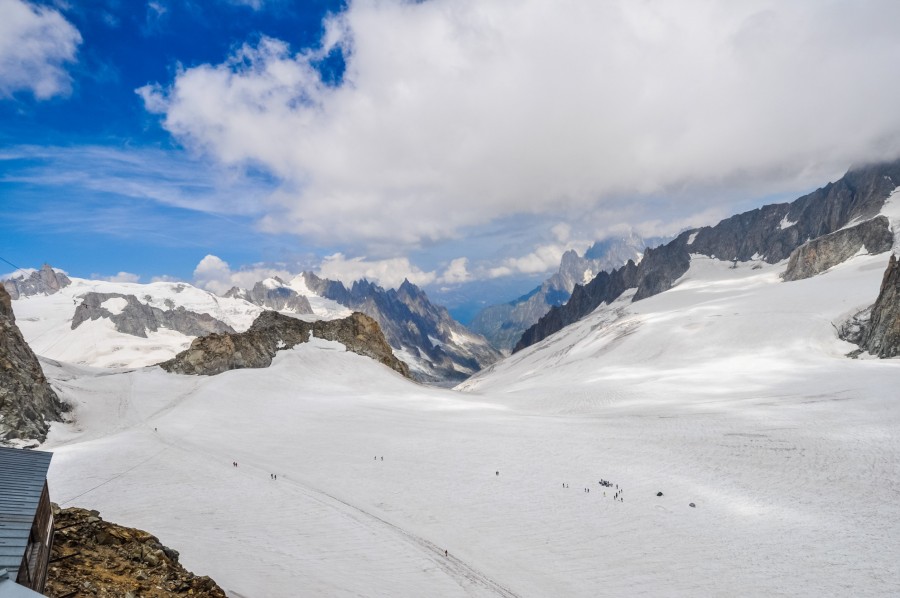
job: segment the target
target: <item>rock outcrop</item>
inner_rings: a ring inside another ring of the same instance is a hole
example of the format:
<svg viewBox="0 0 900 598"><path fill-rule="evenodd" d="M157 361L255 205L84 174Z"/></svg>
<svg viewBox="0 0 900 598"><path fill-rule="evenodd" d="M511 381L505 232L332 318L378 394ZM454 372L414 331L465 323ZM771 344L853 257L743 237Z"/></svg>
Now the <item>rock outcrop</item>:
<svg viewBox="0 0 900 598"><path fill-rule="evenodd" d="M653 244L633 234L620 238L607 239L596 243L580 256L572 249L563 254L558 271L531 292L509 303L488 306L480 311L471 322L470 328L490 341L493 346L508 354L520 339L524 331L534 324L553 307L558 307L568 300L576 286L586 284L603 271L611 271L631 261L639 261L646 247Z"/></svg>
<svg viewBox="0 0 900 598"><path fill-rule="evenodd" d="M201 336L212 333L235 332L233 328L208 314L201 314L187 310L181 306L164 310L140 302L136 296L117 293L104 293L90 292L83 295L81 304L76 308L71 327L73 331L86 321L106 318L113 322L117 331L146 339L148 332L155 332L162 328L173 330L189 336ZM113 311L103 305L111 299L121 300Z"/></svg>
<svg viewBox="0 0 900 598"><path fill-rule="evenodd" d="M55 533L45 594L52 598L83 596L113 596L123 598L156 598L180 596L189 596L201 598L226 598L226 593L209 577L195 575L179 564L179 552L161 544L158 538L145 531L121 526L104 521L97 512L78 508L61 509L53 504Z"/></svg>
<svg viewBox="0 0 900 598"><path fill-rule="evenodd" d="M839 329L839 336L843 339L859 345L861 350L880 358L890 358L900 356L900 263L893 253L889 260L875 304L854 316Z"/></svg>
<svg viewBox="0 0 900 598"><path fill-rule="evenodd" d="M50 265L44 264L40 270L32 272L27 277L23 275L15 276L3 281L3 285L13 300L40 294L47 295L53 294L72 283L64 273L55 271Z"/></svg>
<svg viewBox="0 0 900 598"><path fill-rule="evenodd" d="M340 342L350 351L373 359L410 378L409 367L394 356L376 321L364 314L357 312L343 319L307 322L272 311L267 311L260 315L246 332L213 334L195 339L189 348L171 360L161 363L160 367L171 373L205 375L215 375L232 369L269 367L278 350L290 349L309 340L311 334L317 338Z"/></svg>
<svg viewBox="0 0 900 598"><path fill-rule="evenodd" d="M60 421L65 407L47 381L37 358L25 341L16 323L12 308L11 298L4 286L0 286L0 441L35 439L42 442L46 439L50 421Z"/></svg>
<svg viewBox="0 0 900 598"><path fill-rule="evenodd" d="M840 264L857 254L862 249L871 254L877 254L889 251L893 247L894 236L890 228L890 223L887 217L881 215L857 225L823 236L803 244L792 252L788 261L788 266L782 278L786 281L794 281L809 278Z"/></svg>
<svg viewBox="0 0 900 598"><path fill-rule="evenodd" d="M251 290L234 287L226 292L224 296L242 299L259 306L276 311L288 311L300 314L313 314L312 308L307 298L289 287L280 279L276 277L265 281L257 282Z"/></svg>
<svg viewBox="0 0 900 598"><path fill-rule="evenodd" d="M439 385L454 385L499 359L501 355L485 338L472 332L451 317L446 309L431 303L424 291L406 280L396 289L386 289L365 280L355 281L349 290L342 283L320 278L308 271L303 274L305 285L317 295L337 302L355 311L365 313L377 321L391 347L405 352L404 359L409 359L413 369L413 377L421 382Z"/></svg>
<svg viewBox="0 0 900 598"><path fill-rule="evenodd" d="M865 221L875 217L892 191L900 184L900 160L850 170L844 177L790 203L769 205L725 219L714 226L685 231L669 243L647 251L634 272L628 272L634 265L629 263L612 274L618 276L617 282L631 285L624 288L638 288L632 300L637 301L667 290L690 268L690 254L699 254L727 261L746 261L754 259L775 263L788 258L795 249L809 240L833 233L855 221ZM520 350L543 339L588 314L602 304L615 300L621 293L621 285L603 281L595 285L593 280L580 291L575 289L568 303L552 310L523 334L514 351Z"/></svg>

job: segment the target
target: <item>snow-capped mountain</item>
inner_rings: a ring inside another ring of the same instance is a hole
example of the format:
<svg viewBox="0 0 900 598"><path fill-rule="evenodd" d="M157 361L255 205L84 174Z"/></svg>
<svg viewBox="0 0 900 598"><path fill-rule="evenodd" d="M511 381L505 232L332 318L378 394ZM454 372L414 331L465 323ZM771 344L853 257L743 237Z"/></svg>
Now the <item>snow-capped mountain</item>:
<svg viewBox="0 0 900 598"><path fill-rule="evenodd" d="M524 333L514 350L518 351L538 342L588 314L603 303L612 303L628 289L636 289L632 299L638 301L669 289L689 268L691 253L734 262L759 261L770 264L787 259L804 244L824 238L824 245L806 253L805 263L816 262L804 277L840 262L863 248L870 253L880 253L892 249L891 221L876 218L890 195L900 182L900 160L850 170L844 177L790 203L774 204L730 217L713 226L685 231L669 243L646 251L639 265L631 261L613 272L602 272L586 285L576 286L567 304L552 309ZM854 226L860 228L829 238L825 237ZM813 260L823 249L830 257L825 260Z"/></svg>
<svg viewBox="0 0 900 598"><path fill-rule="evenodd" d="M213 332L246 330L263 309L241 299L220 297L185 283L158 282L147 284L98 281L72 277L68 284L55 288L33 288L30 295L21 294L13 303L18 323L29 345L40 356L76 364L97 367L141 367L161 362L187 348L194 337ZM41 272L54 272L48 265Z"/></svg>
<svg viewBox="0 0 900 598"><path fill-rule="evenodd" d="M511 302L487 306L477 314L469 326L473 331L482 335L505 354L509 354L527 328L534 324L553 307L564 304L577 284L588 284L599 272L619 268L629 260L639 262L645 247L653 245L655 241L646 241L633 233L623 237L611 238L595 243L581 256L572 249L563 254L558 271L540 285L525 295Z"/></svg>

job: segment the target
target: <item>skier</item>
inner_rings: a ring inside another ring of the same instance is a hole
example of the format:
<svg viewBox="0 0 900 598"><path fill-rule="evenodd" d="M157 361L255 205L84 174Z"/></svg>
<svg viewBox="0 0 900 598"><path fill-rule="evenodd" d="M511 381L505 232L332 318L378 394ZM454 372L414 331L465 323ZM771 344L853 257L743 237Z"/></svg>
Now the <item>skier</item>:
<svg viewBox="0 0 900 598"><path fill-rule="evenodd" d="M448 557L448 551L449 550L445 549L445 557Z"/></svg>
<svg viewBox="0 0 900 598"><path fill-rule="evenodd" d="M497 476L499 476L499 471L496 471L495 474Z"/></svg>

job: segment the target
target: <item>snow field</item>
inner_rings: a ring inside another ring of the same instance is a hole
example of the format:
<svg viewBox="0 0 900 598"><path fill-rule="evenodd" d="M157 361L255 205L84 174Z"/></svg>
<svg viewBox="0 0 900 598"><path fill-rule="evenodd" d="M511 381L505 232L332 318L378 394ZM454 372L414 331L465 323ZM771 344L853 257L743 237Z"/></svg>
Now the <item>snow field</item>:
<svg viewBox="0 0 900 598"><path fill-rule="evenodd" d="M234 596L766 596L895 595L900 583L900 407L896 393L900 362L844 358L851 346L836 339L831 323L874 301L887 258L862 256L810 280L782 284L777 276L784 264L757 269L698 258L673 290L634 304L621 300L468 381L457 392L423 387L322 339L279 354L269 369L232 371L215 377L173 376L154 368L116 373L44 362L48 376L64 397L76 403L77 424L53 427L47 448L56 452L50 471L50 492L56 502L99 509L106 519L149 530L180 551L185 567L215 579ZM624 502L614 503L601 478L622 486Z"/></svg>

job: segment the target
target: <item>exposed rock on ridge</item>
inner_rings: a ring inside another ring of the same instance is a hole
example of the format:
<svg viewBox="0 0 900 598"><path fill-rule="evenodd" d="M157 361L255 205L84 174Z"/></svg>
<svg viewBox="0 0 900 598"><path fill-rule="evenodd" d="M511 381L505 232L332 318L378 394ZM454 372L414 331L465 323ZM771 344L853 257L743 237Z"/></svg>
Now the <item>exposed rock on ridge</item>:
<svg viewBox="0 0 900 598"><path fill-rule="evenodd" d="M756 258L773 264L789 257L792 251L807 241L835 232L853 221L870 219L877 215L889 195L900 183L900 160L852 170L839 180L789 203L769 205L725 219L714 226L686 231L667 244L646 252L639 266L628 264L600 281L596 279L584 287L576 288L567 304L552 310L524 333L514 352L540 341L591 312L602 303L608 303L616 299L624 289L636 287L634 302L669 289L689 269L691 252L725 260L745 261Z"/></svg>
<svg viewBox="0 0 900 598"><path fill-rule="evenodd" d="M226 598L226 593L208 576L196 576L179 564L179 552L161 544L158 538L145 531L116 525L102 520L98 512L77 508L60 509L53 504L55 534L45 594L52 598L80 596L114 596L122 598L157 598L179 596L190 596L200 598Z"/></svg>
<svg viewBox="0 0 900 598"><path fill-rule="evenodd" d="M117 331L146 339L148 331L155 332L162 328L173 330L189 336L201 336L216 332L235 332L232 327L209 315L189 311L180 306L174 309L163 310L140 302L135 296L116 293L105 293L89 292L84 295L81 304L76 308L71 327L73 331L86 321L107 318L113 322ZM102 306L106 301L117 298L123 299L127 302L124 308L117 314Z"/></svg>
<svg viewBox="0 0 900 598"><path fill-rule="evenodd" d="M38 360L25 341L15 321L10 296L4 287L0 286L0 441L18 439L35 439L43 442L49 429L48 421L59 421L65 408L45 378Z"/></svg>
<svg viewBox="0 0 900 598"><path fill-rule="evenodd" d="M859 345L860 349L880 358L891 358L900 355L900 263L897 259L896 255L892 254L883 278L879 294L874 305L857 314L839 329L839 336L843 339Z"/></svg>
<svg viewBox="0 0 900 598"><path fill-rule="evenodd" d="M349 290L340 282L320 278L306 271L303 275L307 287L317 295L337 302L353 310L365 313L377 321L391 347L408 352L418 359L413 366L413 377L420 382L444 385L454 385L499 359L501 355L482 336L473 333L451 317L445 308L432 304L425 293L410 281L404 281L398 289L386 290L379 286L364 280L354 282Z"/></svg>
<svg viewBox="0 0 900 598"><path fill-rule="evenodd" d="M63 272L56 272L49 264L44 264L40 270L33 272L27 277L21 275L3 281L3 285L13 300L40 294L51 295L72 283Z"/></svg>
<svg viewBox="0 0 900 598"><path fill-rule="evenodd" d="M226 292L224 296L242 299L259 306L276 311L289 311L299 314L313 314L312 308L307 298L286 286L282 280L277 277L271 280L276 284L268 285L262 281L256 283L252 289L248 290L235 287Z"/></svg>
<svg viewBox="0 0 900 598"><path fill-rule="evenodd" d="M336 320L307 322L272 311L267 311L260 315L247 332L235 333L213 334L195 339L189 348L171 360L161 363L160 367L171 373L206 375L213 375L235 369L268 367L278 350L288 349L308 341L311 334L318 338L340 342L350 351L373 359L410 378L408 366L394 356L376 321L364 314L356 312L346 318Z"/></svg>
<svg viewBox="0 0 900 598"><path fill-rule="evenodd" d="M845 261L852 257L864 248L869 254L879 254L890 250L893 246L894 236L890 229L890 222L886 216L882 215L852 227L843 229L808 242L795 249L791 254L783 277L784 281L794 281L809 278Z"/></svg>

